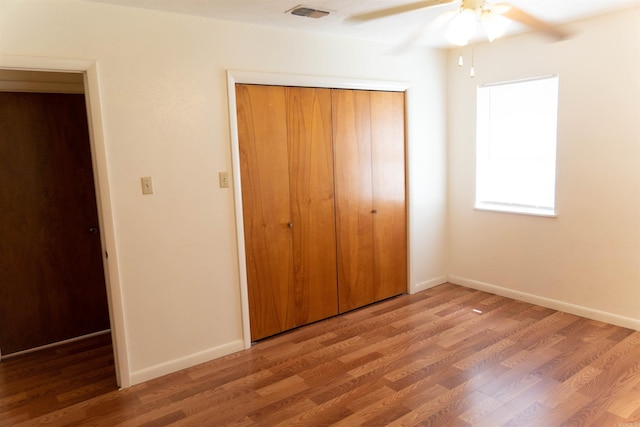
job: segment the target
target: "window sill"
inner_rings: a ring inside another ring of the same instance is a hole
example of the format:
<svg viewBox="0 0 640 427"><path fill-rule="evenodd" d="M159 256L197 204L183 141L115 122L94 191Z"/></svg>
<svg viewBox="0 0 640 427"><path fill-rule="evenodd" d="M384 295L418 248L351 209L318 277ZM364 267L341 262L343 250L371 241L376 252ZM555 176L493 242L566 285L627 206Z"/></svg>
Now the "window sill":
<svg viewBox="0 0 640 427"><path fill-rule="evenodd" d="M475 210L495 212L516 214L525 215L546 217L553 218L557 218L557 214L555 211L548 209L517 205L494 204L486 203L477 203L474 208Z"/></svg>

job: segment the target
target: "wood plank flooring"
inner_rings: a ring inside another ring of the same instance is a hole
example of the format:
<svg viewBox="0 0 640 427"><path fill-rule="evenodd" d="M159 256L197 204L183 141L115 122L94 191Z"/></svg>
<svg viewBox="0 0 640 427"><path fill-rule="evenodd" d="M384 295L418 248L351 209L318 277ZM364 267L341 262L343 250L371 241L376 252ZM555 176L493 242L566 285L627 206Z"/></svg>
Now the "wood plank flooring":
<svg viewBox="0 0 640 427"><path fill-rule="evenodd" d="M165 426L293 426L524 426L547 427L561 426L640 427L640 332L627 329L447 283L415 295L406 295L317 323L255 344L253 348L120 391L115 386L109 336L0 362L0 426L18 425Z"/></svg>

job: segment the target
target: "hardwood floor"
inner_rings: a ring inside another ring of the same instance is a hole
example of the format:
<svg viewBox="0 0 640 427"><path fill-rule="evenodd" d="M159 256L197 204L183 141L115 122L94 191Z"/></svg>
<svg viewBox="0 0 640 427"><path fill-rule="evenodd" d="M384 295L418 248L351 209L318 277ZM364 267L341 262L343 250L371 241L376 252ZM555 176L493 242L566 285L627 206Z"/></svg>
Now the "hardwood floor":
<svg viewBox="0 0 640 427"><path fill-rule="evenodd" d="M640 332L453 285L447 284L413 295L406 295L320 322L255 344L253 348L120 391L115 388L111 349L108 336L38 354L3 360L0 364L0 426L29 425L155 426L174 425L213 426L333 425L342 426L524 426L547 427L559 426L640 427Z"/></svg>
<svg viewBox="0 0 640 427"><path fill-rule="evenodd" d="M64 416L52 423L56 416L56 411L113 392L117 391L112 347L110 334L103 334L91 338L14 357L3 358L0 362L0 426L9 426L18 425L23 422L27 425L40 423L45 420L50 420L51 425L65 425Z"/></svg>

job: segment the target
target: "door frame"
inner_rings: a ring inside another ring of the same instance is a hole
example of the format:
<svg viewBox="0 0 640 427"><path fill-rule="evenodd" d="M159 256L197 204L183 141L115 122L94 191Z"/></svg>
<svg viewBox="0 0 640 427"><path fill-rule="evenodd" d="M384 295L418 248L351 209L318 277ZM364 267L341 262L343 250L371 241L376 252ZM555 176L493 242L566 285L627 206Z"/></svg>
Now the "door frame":
<svg viewBox="0 0 640 427"><path fill-rule="evenodd" d="M227 85L229 109L232 167L234 205L236 222L236 233L242 317L244 348L249 348L251 343L246 256L241 182L240 177L240 155L239 148L235 84L254 84L305 87L405 92L405 129L408 129L407 114L411 90L411 82L405 81L397 81L358 79L324 76L253 72L236 70L227 70ZM405 150L405 176L408 176L407 148ZM408 265L410 258L409 232L407 234ZM407 230L409 230L409 200L407 200ZM407 289L411 292L410 281L408 276ZM408 141L408 132L405 132L405 145ZM408 183L405 191L409 194ZM407 272L411 271L407 265Z"/></svg>
<svg viewBox="0 0 640 427"><path fill-rule="evenodd" d="M116 378L118 386L125 388L131 385L125 327L121 285L119 279L116 239L110 192L106 145L99 90L99 74L97 61L39 57L0 55L0 69L19 71L79 73L83 75L93 173L103 258L104 271L113 347Z"/></svg>

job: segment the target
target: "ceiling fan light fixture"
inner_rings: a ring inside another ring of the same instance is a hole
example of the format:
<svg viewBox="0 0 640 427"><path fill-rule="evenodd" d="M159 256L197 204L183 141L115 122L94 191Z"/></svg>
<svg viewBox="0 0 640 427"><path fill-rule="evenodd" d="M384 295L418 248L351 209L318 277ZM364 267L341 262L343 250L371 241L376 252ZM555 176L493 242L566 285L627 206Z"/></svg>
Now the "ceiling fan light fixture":
<svg viewBox="0 0 640 427"><path fill-rule="evenodd" d="M488 11L484 11L481 17L481 24L490 42L504 35L511 21L499 13L491 10L486 10Z"/></svg>
<svg viewBox="0 0 640 427"><path fill-rule="evenodd" d="M476 12L470 9L461 8L460 12L451 20L445 33L445 38L451 43L458 46L466 46L475 34L477 29L477 19Z"/></svg>

